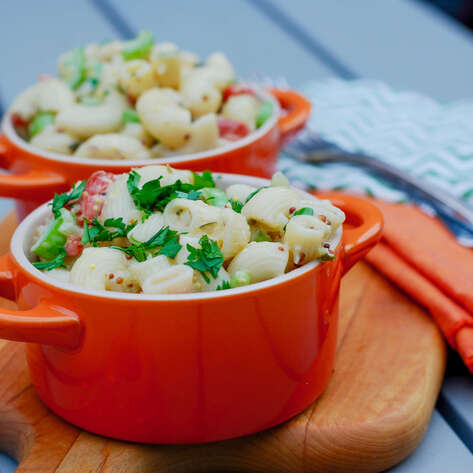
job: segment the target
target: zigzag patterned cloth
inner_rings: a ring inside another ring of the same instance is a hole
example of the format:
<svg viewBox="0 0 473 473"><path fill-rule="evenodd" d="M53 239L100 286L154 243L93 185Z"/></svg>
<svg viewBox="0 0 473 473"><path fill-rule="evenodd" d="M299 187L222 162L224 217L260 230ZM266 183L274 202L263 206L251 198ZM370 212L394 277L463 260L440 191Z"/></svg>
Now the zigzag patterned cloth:
<svg viewBox="0 0 473 473"><path fill-rule="evenodd" d="M442 104L417 93L397 91L380 82L367 80L346 81L332 79L324 82L311 82L301 91L314 103L314 111L308 125L310 129L315 130L324 139L350 152L360 152L379 158L437 186L443 188L452 194L473 204L473 100ZM382 180L360 169L342 164L318 165L303 164L284 155L280 158L279 167L291 180L313 188L324 189L347 189L354 192L367 194L389 201L405 201L408 197Z"/></svg>

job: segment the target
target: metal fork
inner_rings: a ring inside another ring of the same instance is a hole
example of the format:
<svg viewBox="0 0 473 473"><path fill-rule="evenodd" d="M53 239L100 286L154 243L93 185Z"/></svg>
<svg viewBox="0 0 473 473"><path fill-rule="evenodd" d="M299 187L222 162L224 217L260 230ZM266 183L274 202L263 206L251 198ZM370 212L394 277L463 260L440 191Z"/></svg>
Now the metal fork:
<svg viewBox="0 0 473 473"><path fill-rule="evenodd" d="M323 139L313 130L308 128L286 146L284 150L287 154L304 162L317 164L324 163L344 163L364 168L379 175L403 191L416 202L426 205L439 216L455 235L459 243L468 247L473 247L473 208L444 191L380 160L368 155L347 152L334 144Z"/></svg>

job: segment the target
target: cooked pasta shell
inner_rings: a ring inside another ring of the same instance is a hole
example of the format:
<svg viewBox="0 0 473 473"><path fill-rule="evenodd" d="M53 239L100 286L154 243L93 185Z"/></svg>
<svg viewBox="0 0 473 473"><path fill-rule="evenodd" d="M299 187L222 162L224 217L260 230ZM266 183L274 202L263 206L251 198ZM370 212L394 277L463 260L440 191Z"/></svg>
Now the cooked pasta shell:
<svg viewBox="0 0 473 473"><path fill-rule="evenodd" d="M252 283L263 281L284 274L288 261L289 254L287 245L281 243L269 242L252 242L238 254L237 254L228 267L228 272L232 277L238 271L249 271Z"/></svg>

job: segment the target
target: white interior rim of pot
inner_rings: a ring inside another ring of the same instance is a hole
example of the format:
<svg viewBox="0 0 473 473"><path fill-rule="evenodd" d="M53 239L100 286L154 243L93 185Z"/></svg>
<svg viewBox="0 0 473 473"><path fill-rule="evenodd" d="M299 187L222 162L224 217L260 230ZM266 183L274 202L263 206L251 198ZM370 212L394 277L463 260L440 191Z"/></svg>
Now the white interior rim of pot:
<svg viewBox="0 0 473 473"><path fill-rule="evenodd" d="M174 300L178 301L201 300L226 297L238 294L249 293L272 286L281 285L298 277L314 269L321 263L315 260L280 276L261 282L227 290L181 294L159 295L152 295L124 293L84 288L70 283L65 283L57 280L35 268L29 260L27 256L31 247L32 236L36 227L42 224L51 211L48 204L43 204L24 219L17 228L11 241L11 251L13 256L22 267L30 274L41 279L54 286L65 291L83 295L91 295L103 298L120 300L169 301ZM238 183L259 187L270 184L268 180L260 178L230 174L214 173L218 185L224 188L230 185ZM330 241L331 248L335 249L341 243L342 227L340 227Z"/></svg>
<svg viewBox="0 0 473 473"><path fill-rule="evenodd" d="M256 85L250 84L251 88L257 93L258 99L271 101L273 108L273 114L262 126L245 137L227 145L197 153L169 157L157 158L152 158L144 160L110 160L79 157L50 152L33 146L18 136L11 121L9 112L5 114L2 125L2 128L7 137L17 146L24 149L30 153L40 155L50 160L58 162L64 162L85 165L94 165L100 168L105 167L110 168L114 167L121 168L125 166L140 166L154 164L170 164L193 160L199 160L212 157L232 151L245 146L257 140L266 134L272 127L276 125L281 111L279 103L273 95Z"/></svg>

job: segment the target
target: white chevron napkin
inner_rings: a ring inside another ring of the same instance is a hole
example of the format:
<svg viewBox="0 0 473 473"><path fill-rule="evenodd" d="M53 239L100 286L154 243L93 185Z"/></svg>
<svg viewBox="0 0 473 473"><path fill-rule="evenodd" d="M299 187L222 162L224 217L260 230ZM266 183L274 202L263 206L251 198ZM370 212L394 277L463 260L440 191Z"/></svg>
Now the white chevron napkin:
<svg viewBox="0 0 473 473"><path fill-rule="evenodd" d="M394 90L382 82L367 80L346 81L332 79L324 82L311 82L301 90L313 103L314 109L308 126L317 132L322 138L339 146L347 151L365 153L385 161L443 188L457 197L465 199L473 204L473 100L442 104L420 94ZM357 168L343 164L315 165L302 164L284 155L280 158L279 167L291 180L317 189L347 189L359 193L364 193L390 201L406 201L406 196L380 179Z"/></svg>

